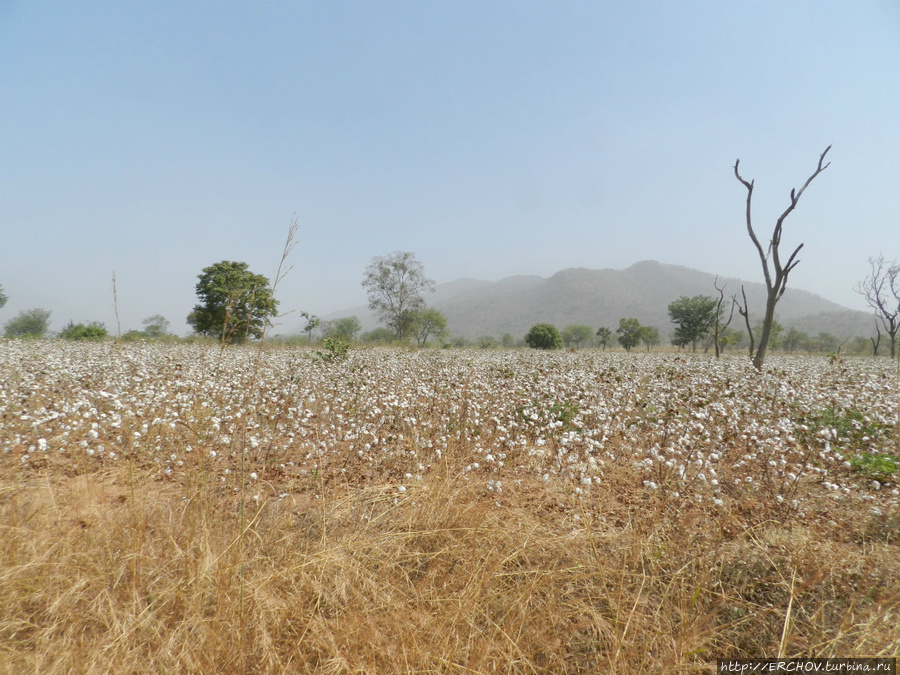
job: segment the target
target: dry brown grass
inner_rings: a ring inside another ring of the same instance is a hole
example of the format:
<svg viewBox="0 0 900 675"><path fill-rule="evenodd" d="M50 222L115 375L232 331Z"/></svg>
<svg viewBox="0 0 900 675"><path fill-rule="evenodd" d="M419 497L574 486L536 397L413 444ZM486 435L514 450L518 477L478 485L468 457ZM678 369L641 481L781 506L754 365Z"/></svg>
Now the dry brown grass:
<svg viewBox="0 0 900 675"><path fill-rule="evenodd" d="M496 501L455 475L435 476L399 495L389 488L325 488L319 497L247 499L243 517L238 496L199 484L190 489L122 471L64 477L50 475L0 483L0 650L3 673L454 673L709 672L716 656L778 655L803 656L896 655L900 650L900 561L896 539L869 516L848 513L841 528L801 523L755 504L738 513L677 507L665 497L627 488L638 480L624 469L589 497L578 498L569 488L523 483L513 496Z"/></svg>

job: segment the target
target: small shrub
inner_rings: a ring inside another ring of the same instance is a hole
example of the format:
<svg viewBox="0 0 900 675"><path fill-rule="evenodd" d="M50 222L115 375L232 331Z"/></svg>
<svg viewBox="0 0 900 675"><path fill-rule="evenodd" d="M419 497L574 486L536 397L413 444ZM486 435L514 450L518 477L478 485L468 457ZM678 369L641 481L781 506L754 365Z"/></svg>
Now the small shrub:
<svg viewBox="0 0 900 675"><path fill-rule="evenodd" d="M496 347L498 343L496 339L490 336L482 336L476 339L476 345L482 349L487 349Z"/></svg>
<svg viewBox="0 0 900 675"><path fill-rule="evenodd" d="M60 338L70 340L82 341L83 340L100 340L106 338L108 333L103 323L97 322L92 322L88 324L75 324L71 322L60 332Z"/></svg>
<svg viewBox="0 0 900 675"><path fill-rule="evenodd" d="M348 340L338 337L325 337L322 343L325 351L316 350L315 355L319 358L330 363L346 360L351 346L351 344Z"/></svg>
<svg viewBox="0 0 900 675"><path fill-rule="evenodd" d="M896 458L886 454L863 452L859 452L852 455L848 458L852 468L856 471L867 477L880 480L886 480L891 478L898 470L898 462Z"/></svg>

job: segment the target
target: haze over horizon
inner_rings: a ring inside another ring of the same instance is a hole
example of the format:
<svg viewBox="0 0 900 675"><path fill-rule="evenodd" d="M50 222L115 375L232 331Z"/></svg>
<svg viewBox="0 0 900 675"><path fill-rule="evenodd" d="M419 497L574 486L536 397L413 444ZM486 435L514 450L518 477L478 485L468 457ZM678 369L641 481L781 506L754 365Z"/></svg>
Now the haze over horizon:
<svg viewBox="0 0 900 675"><path fill-rule="evenodd" d="M829 144L831 166L814 181L785 225L783 250L805 244L789 284L856 310L868 309L852 287L869 273L868 257L900 258L900 126L900 6L887 0L732 3L646 1L616 5L604 3L232 2L64 2L12 0L0 5L0 283L11 300L0 311L0 326L25 308L51 309L53 331L73 322L102 321L115 333L110 277L115 271L122 330L139 329L143 318L160 313L183 335L200 270L221 260L241 260L272 279L293 214L301 221L292 269L278 290L282 310L324 315L366 303L362 275L373 256L412 250L438 284L465 277L492 281L520 274L548 277L568 267L623 269L647 259L755 282L763 278L744 224L745 191L732 174L737 157L744 177L755 180L753 224L767 242L775 221Z"/></svg>

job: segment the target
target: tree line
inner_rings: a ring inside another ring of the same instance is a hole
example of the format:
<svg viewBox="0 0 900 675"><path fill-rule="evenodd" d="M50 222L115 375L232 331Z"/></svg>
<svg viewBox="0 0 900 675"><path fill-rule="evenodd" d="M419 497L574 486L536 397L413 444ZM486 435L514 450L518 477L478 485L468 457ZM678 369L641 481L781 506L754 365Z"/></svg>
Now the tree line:
<svg viewBox="0 0 900 675"><path fill-rule="evenodd" d="M300 312L305 321L302 332L307 344L312 344L314 331L319 333L318 340L331 345L349 345L353 343L415 343L421 347L433 342L445 346L509 347L524 345L537 349L580 348L595 345L605 350L616 343L627 351L637 348L651 349L661 344L662 338L658 327L642 325L636 317L622 318L615 329L603 326L596 330L585 324L571 324L560 330L548 323L538 323L520 340L507 333L498 337L482 336L473 341L451 336L446 319L440 311L427 305L423 296L434 289L434 282L426 276L424 267L411 252L398 252L374 258L365 271L362 283L367 292L369 305L383 325L364 333L356 315L327 321L309 312ZM235 344L260 338L277 314L278 305L268 278L251 272L246 263L222 261L203 269L195 289L199 301L186 319L196 334ZM897 354L896 340L900 322L900 263L880 257L870 259L871 273L855 288L875 311L875 337L843 339L826 332L811 336L795 328L786 329L774 317L770 327L767 348L788 351L878 353L886 337L892 358ZM724 286L714 283L718 296L681 296L666 308L674 327L670 341L673 346L720 353L727 349L747 347L752 358L755 346L753 336L764 332L763 321L742 331L730 327L736 310L740 312L742 304L733 299L731 305L725 302ZM41 309L24 310L5 323L5 337L41 338L47 335L51 312ZM143 320L143 330L130 330L120 337L125 340L174 338L166 318L157 314ZM73 340L94 340L108 337L108 331L101 322L69 323L57 336ZM0 286L0 308L9 300Z"/></svg>

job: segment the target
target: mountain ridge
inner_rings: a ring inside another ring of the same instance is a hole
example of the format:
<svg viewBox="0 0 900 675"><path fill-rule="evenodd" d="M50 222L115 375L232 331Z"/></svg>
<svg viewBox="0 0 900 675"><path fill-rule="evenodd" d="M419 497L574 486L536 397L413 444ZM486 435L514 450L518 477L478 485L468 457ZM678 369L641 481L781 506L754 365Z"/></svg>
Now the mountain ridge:
<svg viewBox="0 0 900 675"><path fill-rule="evenodd" d="M464 278L437 285L435 292L425 296L427 304L443 312L453 336L473 339L485 335L497 337L507 332L520 339L534 323L549 322L560 328L572 324L586 324L595 328L605 326L615 330L620 318L633 317L646 325L658 327L665 341L674 328L668 316L667 306L679 297L701 295L718 296L714 283L716 275L683 266L644 259L622 270L577 267L560 270L549 277L533 275L516 275L493 281ZM829 332L842 338L871 334L873 318L868 313L847 308L814 293L788 287L776 309L776 319L786 328L796 328L810 334ZM726 316L730 310L732 294L740 297L741 285L746 290L752 323L761 319L765 302L765 285L727 277L718 277L718 285L725 288ZM366 331L378 325L377 319L367 307L362 306L329 314L324 320L356 315ZM743 319L735 312L732 328L743 329Z"/></svg>

